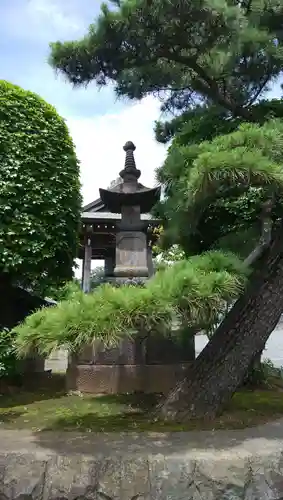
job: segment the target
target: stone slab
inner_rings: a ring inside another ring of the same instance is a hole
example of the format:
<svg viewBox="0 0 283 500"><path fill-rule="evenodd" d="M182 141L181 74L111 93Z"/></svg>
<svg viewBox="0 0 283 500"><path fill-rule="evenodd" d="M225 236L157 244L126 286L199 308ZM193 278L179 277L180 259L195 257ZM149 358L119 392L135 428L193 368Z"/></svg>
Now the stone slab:
<svg viewBox="0 0 283 500"><path fill-rule="evenodd" d="M67 375L67 390L78 391L82 393L99 394L124 394L137 392L152 393L161 393L166 394L182 379L188 364L164 365L128 365L98 365L77 364L74 362L68 366Z"/></svg>
<svg viewBox="0 0 283 500"><path fill-rule="evenodd" d="M0 500L167 500L283 500L283 419L257 428L238 431L216 431L181 433L139 433L103 434L87 433L83 434L68 432L64 433L17 431L0 430Z"/></svg>

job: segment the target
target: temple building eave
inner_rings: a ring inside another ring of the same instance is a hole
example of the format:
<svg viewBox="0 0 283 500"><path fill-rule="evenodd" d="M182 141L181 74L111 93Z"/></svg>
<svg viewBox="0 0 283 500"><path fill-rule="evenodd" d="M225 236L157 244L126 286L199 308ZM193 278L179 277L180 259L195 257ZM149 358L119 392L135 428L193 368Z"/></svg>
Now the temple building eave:
<svg viewBox="0 0 283 500"><path fill-rule="evenodd" d="M121 221L122 216L118 213L102 212L83 212L81 216L81 220L83 224L103 223L107 221L109 223L114 222ZM146 214L141 214L141 220L150 224L156 226L160 224L160 220L148 213L144 213Z"/></svg>

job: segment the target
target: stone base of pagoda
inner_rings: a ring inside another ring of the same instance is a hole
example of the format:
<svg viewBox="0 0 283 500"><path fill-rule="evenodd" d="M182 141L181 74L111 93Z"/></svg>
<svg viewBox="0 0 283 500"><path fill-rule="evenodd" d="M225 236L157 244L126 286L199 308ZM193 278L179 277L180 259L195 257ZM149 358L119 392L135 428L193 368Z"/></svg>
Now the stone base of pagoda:
<svg viewBox="0 0 283 500"><path fill-rule="evenodd" d="M85 346L79 354L69 356L67 375L67 388L71 391L79 391L83 393L102 394L117 394L137 392L152 393L166 393L175 386L178 381L182 379L185 370L195 358L194 343L188 341L183 345L174 338L169 336L165 337L156 334L152 337L137 335L134 339L126 338L113 348L105 348L101 342L96 342L91 345Z"/></svg>
<svg viewBox="0 0 283 500"><path fill-rule="evenodd" d="M68 365L67 376L67 389L70 391L77 391L82 393L97 394L121 394L137 392L167 394L183 377L185 369L189 366L189 362L185 364L169 365L101 365L77 364L75 360Z"/></svg>

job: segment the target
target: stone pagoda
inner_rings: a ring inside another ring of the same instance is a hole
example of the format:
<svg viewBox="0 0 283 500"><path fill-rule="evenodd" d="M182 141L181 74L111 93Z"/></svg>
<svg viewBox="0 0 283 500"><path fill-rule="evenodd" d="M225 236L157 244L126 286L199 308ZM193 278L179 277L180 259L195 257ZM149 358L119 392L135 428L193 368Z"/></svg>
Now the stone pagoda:
<svg viewBox="0 0 283 500"><path fill-rule="evenodd" d="M149 189L138 182L140 171L136 168L134 156L135 145L129 141L124 147L126 154L125 165L118 178L112 182L108 189L100 189L100 197L84 207L81 219L82 224L80 238L80 246L78 256L83 261L82 270L82 287L85 292L89 292L91 276L91 260L104 260L104 273L107 281L143 280L153 274L152 253L151 249L155 239L154 230L161 222L150 214L150 210L160 197L160 187Z"/></svg>
<svg viewBox="0 0 283 500"><path fill-rule="evenodd" d="M82 287L85 292L90 292L91 259L104 259L106 281L123 284L128 282L138 284L152 275L153 271L151 246L154 241L153 229L161 222L150 215L151 208L160 200L160 187L148 188L138 183L141 173L136 167L134 156L135 147L132 142L127 142L124 147L126 155L124 168L120 173L120 178L113 182L108 189L100 189L100 198L84 207L82 215L81 247L78 257L83 259L83 268ZM165 337L161 334L144 337L143 335L131 339L125 338L114 348L106 349L100 341L84 348L80 354L70 356L67 374L67 384L69 389L91 394L112 393L123 393L139 391L153 393L168 392L183 376L183 370L194 357L187 338L177 342L174 335Z"/></svg>
<svg viewBox="0 0 283 500"><path fill-rule="evenodd" d="M156 187L151 189L144 186L138 182L141 172L136 167L134 155L135 147L133 143L129 141L125 144L124 149L126 153L125 165L123 170L119 174L122 182L108 189L100 189L100 197L104 205L109 212L115 214L121 214L121 219L116 225L116 237L115 260L114 277L122 282L126 279L140 278L144 279L149 276L149 272L147 246L147 231L148 225L147 221L141 219L141 214L148 214L160 198L160 187Z"/></svg>

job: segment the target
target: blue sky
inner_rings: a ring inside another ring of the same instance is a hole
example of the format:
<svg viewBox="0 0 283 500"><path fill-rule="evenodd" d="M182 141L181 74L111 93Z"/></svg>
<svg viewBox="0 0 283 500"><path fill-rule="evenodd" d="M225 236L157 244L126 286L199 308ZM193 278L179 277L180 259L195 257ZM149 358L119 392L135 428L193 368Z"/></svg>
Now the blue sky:
<svg viewBox="0 0 283 500"><path fill-rule="evenodd" d="M92 116L98 114L105 113L115 105L115 109L121 108L122 104L114 102L114 98L110 89L105 89L101 92L97 92L94 85L87 89L73 89L69 83L64 81L62 77L55 76L54 72L47 62L49 51L49 42L60 40L76 39L85 34L88 26L98 13L100 0L89 1L69 0L1 0L0 7L0 53L1 77L38 93L57 108L62 113L78 116Z"/></svg>
<svg viewBox="0 0 283 500"><path fill-rule="evenodd" d="M1 79L5 79L37 93L47 101L55 106L57 110L66 120L75 143L81 164L81 178L83 195L86 204L97 196L99 187L106 187L112 179L116 178L124 161L123 144L128 140L133 140L137 146L136 159L142 171L144 183L152 184L154 180L154 170L163 161L166 151L164 147L155 143L153 135L153 121L159 117L159 105L152 97L140 103L128 103L116 100L114 93L109 87L98 91L93 84L86 88L75 89L52 69L48 64L49 45L51 41L76 39L85 34L89 24L95 20L100 8L101 0L0 0L0 57Z"/></svg>

